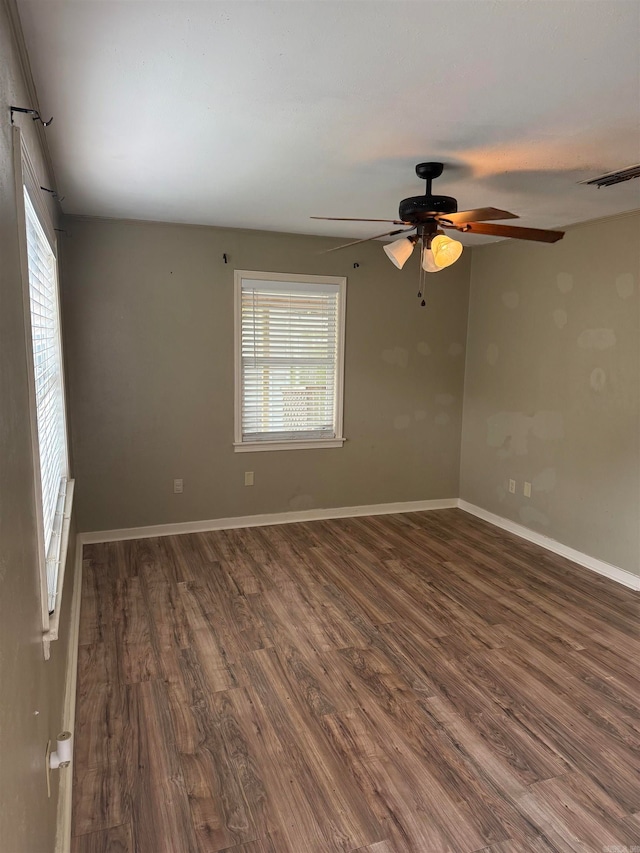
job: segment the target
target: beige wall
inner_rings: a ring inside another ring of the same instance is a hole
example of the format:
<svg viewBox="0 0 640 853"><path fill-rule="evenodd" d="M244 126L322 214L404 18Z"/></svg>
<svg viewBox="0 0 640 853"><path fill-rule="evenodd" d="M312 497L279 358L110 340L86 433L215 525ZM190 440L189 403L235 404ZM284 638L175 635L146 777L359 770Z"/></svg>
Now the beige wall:
<svg viewBox="0 0 640 853"><path fill-rule="evenodd" d="M417 256L401 273L392 268L376 243L325 256L317 254L332 241L298 235L78 218L66 220L64 298L80 529L97 530L293 510L462 496L468 501L622 568L638 572L639 513L638 318L639 217L633 215L569 229L564 241L552 246L511 242L468 250L456 267L429 278L429 308L421 310L416 300ZM233 453L233 272L235 268L348 276L344 449L243 454ZM471 281L462 464L460 469L460 426L469 277ZM172 494L173 478L185 479L184 495ZM255 471L255 487L243 487L245 470ZM523 498L523 481L532 482L532 498ZM508 478L518 481L517 495L507 493Z"/></svg>
<svg viewBox="0 0 640 853"><path fill-rule="evenodd" d="M638 275L640 271L640 214L569 228L563 241L551 246L507 241L473 250L461 473L461 498L533 529L578 550L632 572L640 574L640 433L639 400L640 376ZM523 497L523 481L534 484L531 499ZM507 492L508 478L517 480L517 494Z"/></svg>
<svg viewBox="0 0 640 853"><path fill-rule="evenodd" d="M12 149L12 135L9 122L9 105L28 106L30 100L25 88L6 5L2 2L0 6L0 109L3 119L0 124L0 755L0 849L14 853L38 853L54 850L59 773L54 775L52 799L47 799L44 756L47 740L58 733L62 725L62 707L73 574L73 552L69 556L60 627L62 637L51 645L51 659L45 662L43 655L34 509L33 464L30 445L26 350ZM33 122L27 116L15 120L24 129L32 158L44 183L48 180Z"/></svg>
<svg viewBox="0 0 640 853"><path fill-rule="evenodd" d="M378 242L323 256L318 252L336 242L316 237L187 226L71 218L66 220L64 296L67 348L71 365L69 387L80 529L85 531L323 507L334 507L457 496L469 271L467 255L456 266L429 278L429 307L422 310L417 299L417 254L401 273L390 264ZM233 453L233 274L234 268L347 276L345 415L346 444L340 449ZM173 495L172 480L184 478L184 494ZM245 470L255 471L255 487L244 487Z"/></svg>

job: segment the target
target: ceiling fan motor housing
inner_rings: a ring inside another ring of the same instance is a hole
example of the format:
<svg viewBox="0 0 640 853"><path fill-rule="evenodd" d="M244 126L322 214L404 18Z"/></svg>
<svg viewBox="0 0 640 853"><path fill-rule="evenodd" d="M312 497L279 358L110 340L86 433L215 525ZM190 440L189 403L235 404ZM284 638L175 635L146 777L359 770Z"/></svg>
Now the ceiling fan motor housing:
<svg viewBox="0 0 640 853"><path fill-rule="evenodd" d="M401 200L399 208L399 219L405 222L422 222L436 215L448 214L457 212L458 207L456 198L440 195L423 195L421 196L411 197Z"/></svg>

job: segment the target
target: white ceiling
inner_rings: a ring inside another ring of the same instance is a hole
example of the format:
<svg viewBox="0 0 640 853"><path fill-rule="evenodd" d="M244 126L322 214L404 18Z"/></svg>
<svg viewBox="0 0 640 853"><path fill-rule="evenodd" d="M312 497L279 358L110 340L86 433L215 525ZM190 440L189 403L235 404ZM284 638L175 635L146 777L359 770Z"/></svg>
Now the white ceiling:
<svg viewBox="0 0 640 853"><path fill-rule="evenodd" d="M217 2L213 0L17 0L42 110L56 119L46 132L65 212L357 237L377 233L368 224L316 223L310 214L394 218L401 198L425 191L413 170L417 161L442 160L450 166L433 190L458 197L460 209L490 204L520 214L523 226L554 227L640 207L640 179L602 190L578 185L576 181L640 162L640 3L623 0L423 0L279 2Z"/></svg>

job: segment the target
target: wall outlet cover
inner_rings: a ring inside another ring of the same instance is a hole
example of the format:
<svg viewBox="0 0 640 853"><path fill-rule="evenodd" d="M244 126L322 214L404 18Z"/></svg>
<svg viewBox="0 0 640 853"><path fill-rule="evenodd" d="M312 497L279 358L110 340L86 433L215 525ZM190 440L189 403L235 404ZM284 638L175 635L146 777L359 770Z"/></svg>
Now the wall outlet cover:
<svg viewBox="0 0 640 853"><path fill-rule="evenodd" d="M509 479L509 492L513 494L515 494L516 490L516 481L512 479Z"/></svg>

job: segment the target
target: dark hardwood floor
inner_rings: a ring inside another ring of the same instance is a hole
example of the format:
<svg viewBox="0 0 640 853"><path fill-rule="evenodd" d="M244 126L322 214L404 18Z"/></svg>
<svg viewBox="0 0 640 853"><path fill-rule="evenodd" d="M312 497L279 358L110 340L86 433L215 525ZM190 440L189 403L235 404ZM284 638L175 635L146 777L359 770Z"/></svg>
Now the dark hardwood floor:
<svg viewBox="0 0 640 853"><path fill-rule="evenodd" d="M85 546L75 744L73 853L182 853L188 851L243 853L406 853L542 853L574 851L640 852L640 596L455 509L434 512L305 523Z"/></svg>

